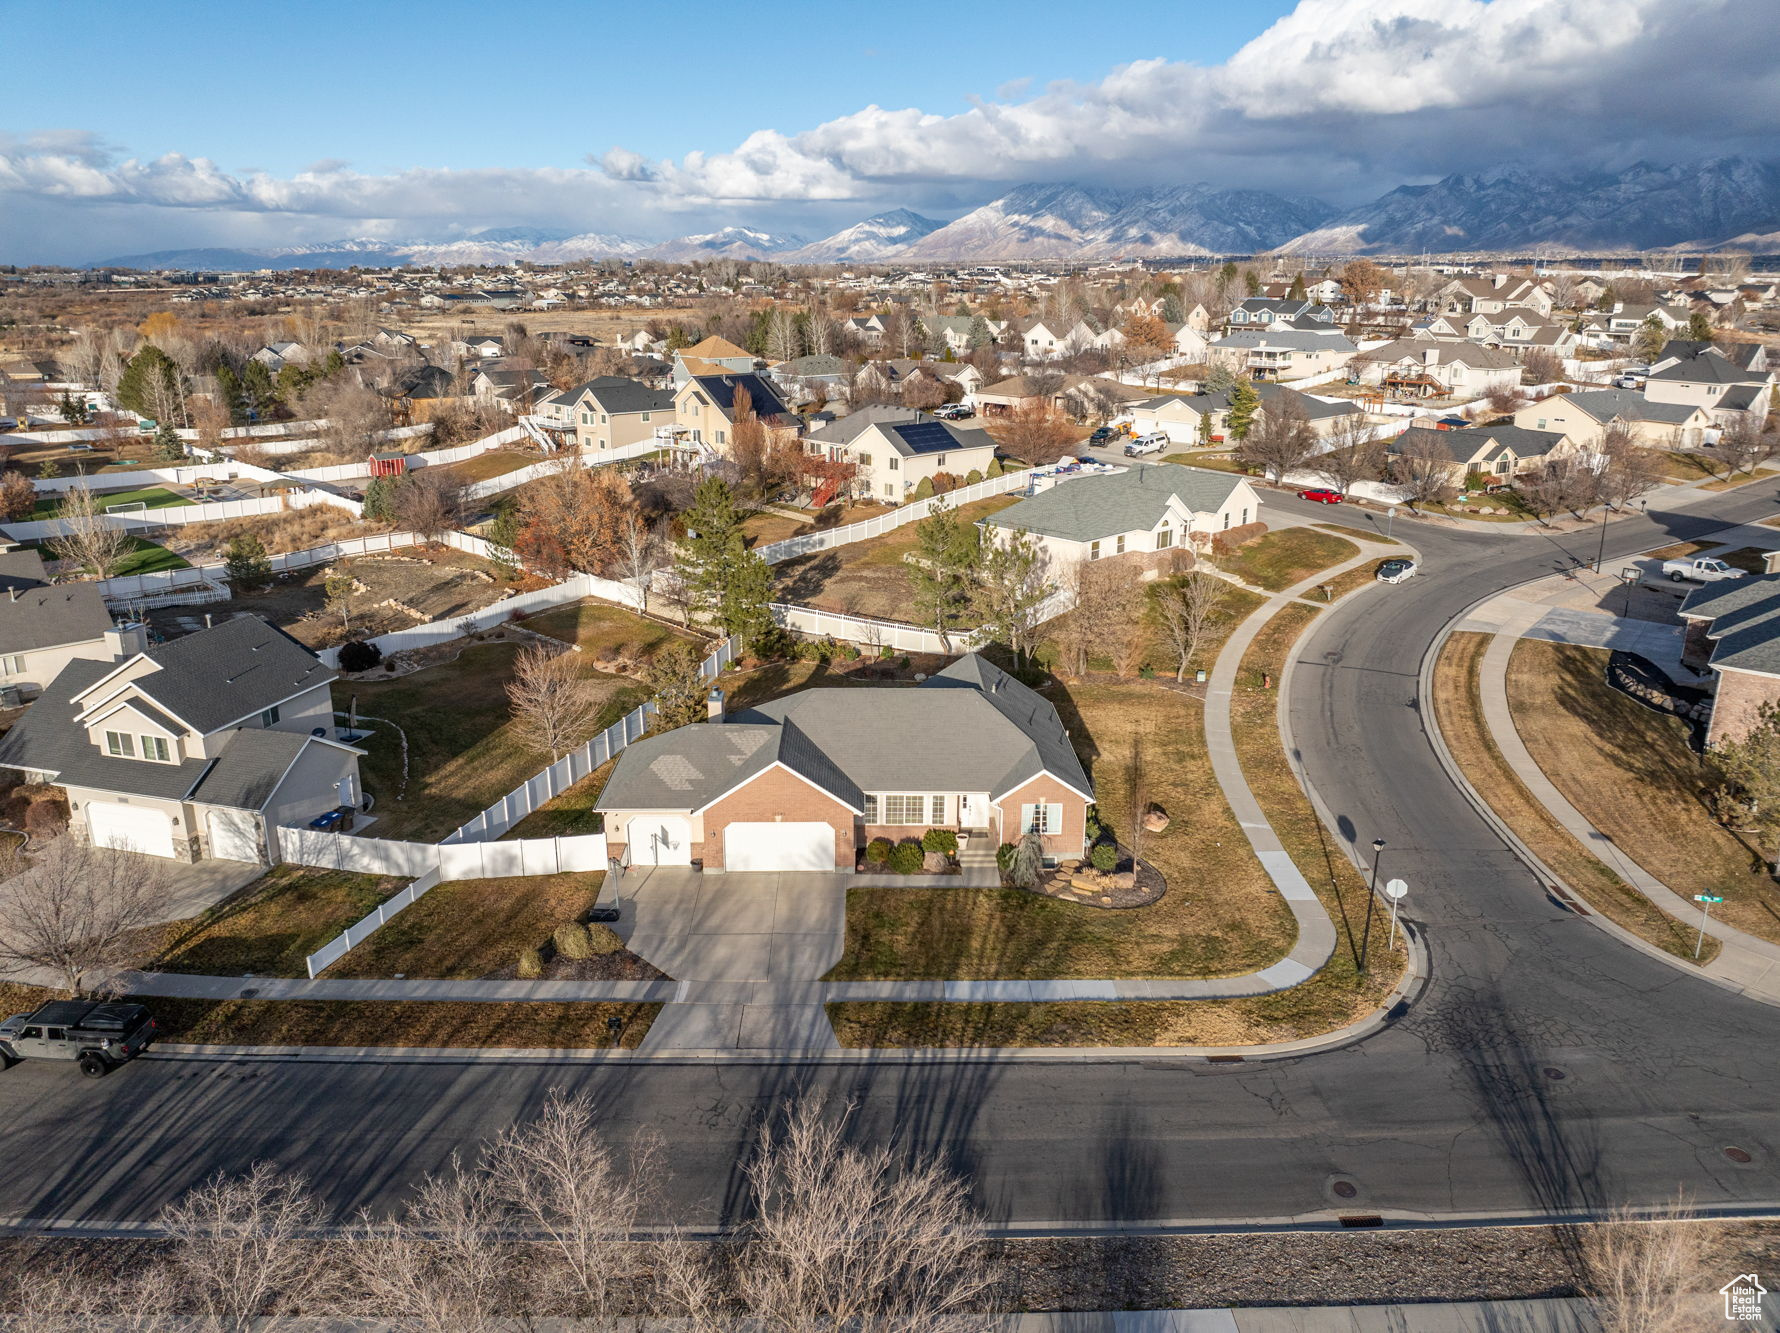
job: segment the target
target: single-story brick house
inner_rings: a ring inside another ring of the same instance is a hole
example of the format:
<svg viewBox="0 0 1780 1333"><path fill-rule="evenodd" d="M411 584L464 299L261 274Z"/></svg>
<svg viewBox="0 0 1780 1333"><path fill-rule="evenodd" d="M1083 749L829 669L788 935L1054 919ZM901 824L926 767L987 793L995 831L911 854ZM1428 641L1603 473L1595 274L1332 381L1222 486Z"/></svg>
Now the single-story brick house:
<svg viewBox="0 0 1780 1333"><path fill-rule="evenodd" d="M1173 464L1133 464L1120 472L1067 479L984 520L985 532L992 537L1021 530L1033 538L1055 567L1127 556L1150 571L1173 561L1174 552L1260 520L1261 499L1250 483L1241 475L1189 468Z"/></svg>
<svg viewBox="0 0 1780 1333"><path fill-rule="evenodd" d="M966 655L915 688L892 686L805 690L754 708L725 714L721 692L713 691L710 720L637 741L621 754L595 808L603 814L612 856L632 866L697 864L705 871L850 871L871 838L918 838L929 828L944 826L1003 843L1036 831L1052 859L1081 855L1093 789L1053 705L975 653Z"/></svg>

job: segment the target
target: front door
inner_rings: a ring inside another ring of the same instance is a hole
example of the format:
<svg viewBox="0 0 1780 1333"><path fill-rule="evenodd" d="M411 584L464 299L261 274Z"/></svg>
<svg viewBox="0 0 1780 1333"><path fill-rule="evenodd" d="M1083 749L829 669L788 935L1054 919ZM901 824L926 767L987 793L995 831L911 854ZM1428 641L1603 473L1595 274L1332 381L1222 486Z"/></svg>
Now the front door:
<svg viewBox="0 0 1780 1333"><path fill-rule="evenodd" d="M982 819L978 798L970 795L960 795L958 802L958 821L961 828L969 829L982 826Z"/></svg>

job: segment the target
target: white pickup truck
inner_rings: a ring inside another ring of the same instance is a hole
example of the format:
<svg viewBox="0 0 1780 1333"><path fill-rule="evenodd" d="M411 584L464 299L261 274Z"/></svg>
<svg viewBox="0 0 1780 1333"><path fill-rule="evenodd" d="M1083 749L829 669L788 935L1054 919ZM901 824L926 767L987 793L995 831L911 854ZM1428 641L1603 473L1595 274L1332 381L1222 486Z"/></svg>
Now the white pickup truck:
<svg viewBox="0 0 1780 1333"><path fill-rule="evenodd" d="M1729 565L1717 558L1696 557L1665 560L1660 569L1672 582L1691 581L1706 583L1724 580L1745 578L1746 571Z"/></svg>

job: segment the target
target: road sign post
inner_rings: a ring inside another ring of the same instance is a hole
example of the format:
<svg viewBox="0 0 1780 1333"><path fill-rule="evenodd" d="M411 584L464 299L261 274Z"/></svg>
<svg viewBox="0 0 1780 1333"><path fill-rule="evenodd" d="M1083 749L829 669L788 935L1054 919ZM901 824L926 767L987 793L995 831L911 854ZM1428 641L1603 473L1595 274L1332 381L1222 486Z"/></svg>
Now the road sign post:
<svg viewBox="0 0 1780 1333"><path fill-rule="evenodd" d="M1696 894L1693 900L1702 904L1702 919L1697 938L1694 958L1697 962L1703 947L1703 939L1709 918L1710 905L1723 903L1723 896L1702 895Z"/></svg>
<svg viewBox="0 0 1780 1333"><path fill-rule="evenodd" d="M1385 886L1385 891L1391 900L1390 933L1388 947L1394 950L1394 941L1399 905L1409 889L1406 881L1399 878L1392 878Z"/></svg>

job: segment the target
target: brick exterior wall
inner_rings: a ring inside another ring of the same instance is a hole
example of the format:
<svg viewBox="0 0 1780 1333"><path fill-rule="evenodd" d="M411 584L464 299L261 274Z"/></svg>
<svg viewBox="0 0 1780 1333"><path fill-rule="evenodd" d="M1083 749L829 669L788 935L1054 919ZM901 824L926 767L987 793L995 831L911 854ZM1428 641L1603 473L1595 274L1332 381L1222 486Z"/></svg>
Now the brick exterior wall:
<svg viewBox="0 0 1780 1333"><path fill-rule="evenodd" d="M1712 622L1704 619L1687 619L1683 622L1684 630L1684 639L1682 659L1686 664L1703 669L1707 665L1715 642L1708 636Z"/></svg>
<svg viewBox="0 0 1780 1333"><path fill-rule="evenodd" d="M1041 802L1059 804L1063 807L1062 826L1060 833L1043 835L1042 839L1047 855L1066 859L1080 856L1083 850L1087 801L1055 779L1044 774L1002 797L997 803L1001 813L1000 838L1003 842L1018 841L1021 805Z"/></svg>
<svg viewBox="0 0 1780 1333"><path fill-rule="evenodd" d="M851 870L855 862L856 815L843 803L783 769L773 767L704 810L705 842L694 846L693 853L709 869L723 869L723 831L731 822L828 822L835 831L835 869Z"/></svg>
<svg viewBox="0 0 1780 1333"><path fill-rule="evenodd" d="M1736 671L1720 670L1717 674L1716 696L1707 734L1708 747L1725 740L1742 739L1757 721L1761 704L1770 703L1780 704L1780 677Z"/></svg>

